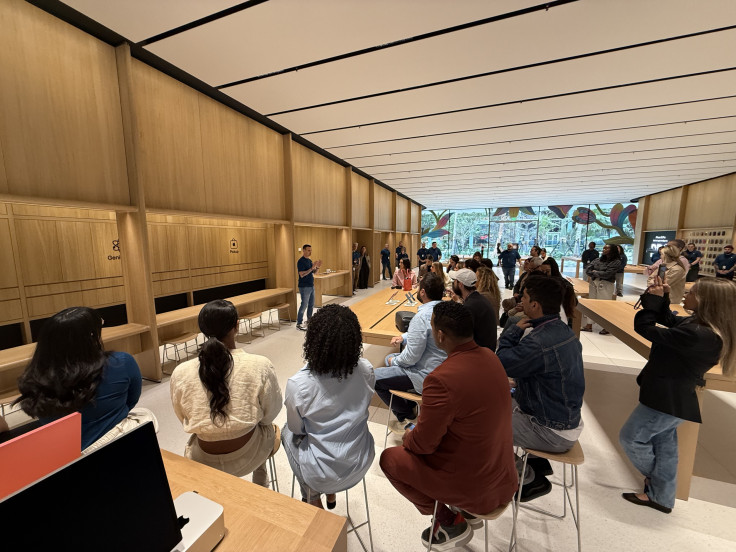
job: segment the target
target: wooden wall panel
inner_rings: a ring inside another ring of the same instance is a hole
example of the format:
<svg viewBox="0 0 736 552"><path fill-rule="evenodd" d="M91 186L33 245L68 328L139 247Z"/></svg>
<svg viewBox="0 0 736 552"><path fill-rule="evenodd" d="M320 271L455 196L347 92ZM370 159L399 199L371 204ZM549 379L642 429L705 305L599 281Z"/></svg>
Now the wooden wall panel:
<svg viewBox="0 0 736 552"><path fill-rule="evenodd" d="M411 205L411 210L412 214L411 221L411 232L416 233L421 233L421 212L422 210L420 205L412 202Z"/></svg>
<svg viewBox="0 0 736 552"><path fill-rule="evenodd" d="M132 60L133 85L132 96L139 133L136 142L136 160L139 180L145 191L146 208L152 208L198 212L205 210L206 202L203 169L198 92L137 60Z"/></svg>
<svg viewBox="0 0 736 552"><path fill-rule="evenodd" d="M58 240L56 222L51 220L16 220L15 225L17 236L21 266L25 285L54 283L63 281L60 252L57 246Z"/></svg>
<svg viewBox="0 0 736 552"><path fill-rule="evenodd" d="M130 203L123 140L121 111L114 50L108 45L21 0L4 0L0 5L0 64L2 76L0 80L0 139L8 192L17 195L126 205ZM0 190L3 179L0 175Z"/></svg>
<svg viewBox="0 0 736 552"><path fill-rule="evenodd" d="M2 148L2 142L0 139L0 193L7 193L9 192L7 180L5 170L4 164L4 160ZM3 208L3 212L5 212L4 207Z"/></svg>
<svg viewBox="0 0 736 552"><path fill-rule="evenodd" d="M403 197L397 196L396 203L396 230L403 232L410 232L410 202Z"/></svg>
<svg viewBox="0 0 736 552"><path fill-rule="evenodd" d="M96 278L103 278L122 277L123 273L119 243L120 243L116 221L100 223L92 222L88 223L92 237L92 248L91 253L94 260L94 272Z"/></svg>
<svg viewBox="0 0 736 552"><path fill-rule="evenodd" d="M298 222L306 222L318 224L326 224L342 226L347 224L347 191L345 173L345 168L295 142L292 146L292 151L294 210L294 220Z"/></svg>
<svg viewBox="0 0 736 552"><path fill-rule="evenodd" d="M351 175L352 196L351 201L352 207L352 226L359 228L370 228L370 190L371 182L367 179L357 174L353 173Z"/></svg>
<svg viewBox="0 0 736 552"><path fill-rule="evenodd" d="M189 254L187 230L185 224L154 224L148 223L151 270L155 273L189 269Z"/></svg>
<svg viewBox="0 0 736 552"><path fill-rule="evenodd" d="M645 231L666 230L676 230L679 216L682 193L682 188L671 190L650 196L648 196L647 221L645 227Z"/></svg>
<svg viewBox="0 0 736 552"><path fill-rule="evenodd" d="M92 247L92 238L90 225L84 222L57 221L56 226L59 254L61 262L62 276L62 281L86 280L95 278L95 267L94 260L91 255Z"/></svg>
<svg viewBox="0 0 736 552"><path fill-rule="evenodd" d="M374 185L374 217L376 230L393 230L392 224L393 216L392 210L393 210L392 192L375 183Z"/></svg>
<svg viewBox="0 0 736 552"><path fill-rule="evenodd" d="M352 267L351 246L351 237L348 232L340 229L296 226L295 231L295 243L294 260L302 256L300 249L304 243L312 245L312 254L311 259L315 262L321 259L323 262L321 271L328 269L335 270L341 269L346 270ZM294 273L296 283L296 269Z"/></svg>
<svg viewBox="0 0 736 552"><path fill-rule="evenodd" d="M286 218L284 183L284 168L283 139L281 135L221 104L200 94L199 101L201 125L203 162L208 212L282 220Z"/></svg>
<svg viewBox="0 0 736 552"><path fill-rule="evenodd" d="M732 227L736 218L736 172L719 178L713 179L688 186L683 227L690 229L718 227Z"/></svg>
<svg viewBox="0 0 736 552"><path fill-rule="evenodd" d="M16 272L9 222L7 219L0 219L0 268L0 289L6 288L10 288L18 286L18 281Z"/></svg>

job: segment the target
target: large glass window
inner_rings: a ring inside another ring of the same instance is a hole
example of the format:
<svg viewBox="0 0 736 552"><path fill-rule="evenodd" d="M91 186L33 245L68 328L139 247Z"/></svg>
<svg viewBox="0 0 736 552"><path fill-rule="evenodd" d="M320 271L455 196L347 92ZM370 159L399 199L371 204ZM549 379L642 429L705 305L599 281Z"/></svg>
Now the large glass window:
<svg viewBox="0 0 736 552"><path fill-rule="evenodd" d="M632 259L637 204L609 204L511 207L492 207L464 210L425 210L422 214L422 241L426 241L428 248L432 241L437 241L446 259L449 255L470 256L476 251L483 251L484 255L495 260L497 243L503 250L508 242L517 244L521 255L527 255L534 244L547 249L548 254L558 260L562 257L579 257L591 241L595 242L599 251L604 244L621 245L630 263Z"/></svg>

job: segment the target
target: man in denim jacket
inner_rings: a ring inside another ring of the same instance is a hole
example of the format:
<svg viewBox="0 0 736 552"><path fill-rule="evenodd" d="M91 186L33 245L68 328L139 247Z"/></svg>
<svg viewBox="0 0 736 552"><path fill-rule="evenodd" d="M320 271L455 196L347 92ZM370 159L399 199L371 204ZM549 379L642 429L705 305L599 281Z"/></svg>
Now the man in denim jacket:
<svg viewBox="0 0 736 552"><path fill-rule="evenodd" d="M529 277L523 294L522 305L526 318L505 331L500 338L497 353L509 378L515 380L512 420L514 445L555 453L566 452L575 444L583 428L580 412L583 400L584 378L581 344L568 325L561 321L559 314L564 291L555 279L537 275ZM545 476L553 473L548 461L538 458L531 458L527 467L521 501L528 501L550 492L551 484ZM532 330L525 335L527 328Z"/></svg>

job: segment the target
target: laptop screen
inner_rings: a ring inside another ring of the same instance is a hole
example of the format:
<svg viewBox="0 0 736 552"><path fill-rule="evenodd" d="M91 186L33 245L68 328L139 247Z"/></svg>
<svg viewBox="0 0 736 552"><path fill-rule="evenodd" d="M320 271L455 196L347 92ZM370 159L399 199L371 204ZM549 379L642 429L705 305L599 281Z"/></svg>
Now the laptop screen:
<svg viewBox="0 0 736 552"><path fill-rule="evenodd" d="M3 550L17 550L134 551L169 552L177 546L182 538L173 501L153 425L149 422L92 453L73 462L0 502L0 518L4 529L0 534ZM12 474L2 473L1 477L12 477Z"/></svg>

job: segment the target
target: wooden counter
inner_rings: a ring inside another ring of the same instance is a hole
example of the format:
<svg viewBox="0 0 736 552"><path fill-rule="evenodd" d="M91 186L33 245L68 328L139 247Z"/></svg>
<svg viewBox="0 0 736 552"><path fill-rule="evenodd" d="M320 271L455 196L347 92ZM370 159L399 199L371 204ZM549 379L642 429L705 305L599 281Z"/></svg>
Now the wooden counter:
<svg viewBox="0 0 736 552"><path fill-rule="evenodd" d="M347 296L352 296L352 271L344 270L341 270L329 273L320 273L314 274L315 298L315 307L323 307L322 295L331 295L331 292L337 290L336 295Z"/></svg>
<svg viewBox="0 0 736 552"><path fill-rule="evenodd" d="M194 332L199 332L197 318L204 304L200 304L156 315L157 328L159 339L163 341L189 331ZM239 315L247 314L266 310L270 306L284 301L289 302L293 297L293 288L272 288L258 291L228 298L237 308Z"/></svg>
<svg viewBox="0 0 736 552"><path fill-rule="evenodd" d="M31 359L37 345L33 343L0 351L0 397L17 392L16 382L17 378ZM103 343L107 349L125 351L135 356L142 351L140 336L148 332L150 327L133 323L102 329L102 337Z"/></svg>
<svg viewBox="0 0 736 552"><path fill-rule="evenodd" d="M187 491L194 491L224 506L225 537L216 548L217 552L242 551L275 552L305 551L326 552L342 552L347 551L346 518L336 515L252 483L169 452L162 449L162 456L173 498ZM288 479L291 474L280 473L282 480Z"/></svg>
<svg viewBox="0 0 736 552"><path fill-rule="evenodd" d="M634 331L634 318L636 311L631 303L620 301L612 301L585 299L580 299L578 308L582 313L595 321L643 357L648 359L651 347L651 343ZM677 493L677 499L688 500L700 424L685 421L678 428L679 453ZM736 379L724 376L720 366L716 366L705 374L706 388L716 390L731 392L736 392ZM700 391L698 395L702 406L704 394Z"/></svg>
<svg viewBox="0 0 736 552"><path fill-rule="evenodd" d="M575 278L580 278L580 271L582 260L581 258L573 257L562 257L560 261L560 272L563 273L564 271L564 264L566 260L572 262L576 262L576 269Z"/></svg>
<svg viewBox="0 0 736 552"><path fill-rule="evenodd" d="M370 296L354 304L350 307L357 316L361 326L364 343L389 346L392 337L401 335L395 325L395 312L399 310L406 310L416 312L419 303L412 307L406 306L406 291L387 288L374 293ZM395 305L386 305L387 300L395 294L394 299L401 301ZM412 291L416 298L416 290Z"/></svg>

